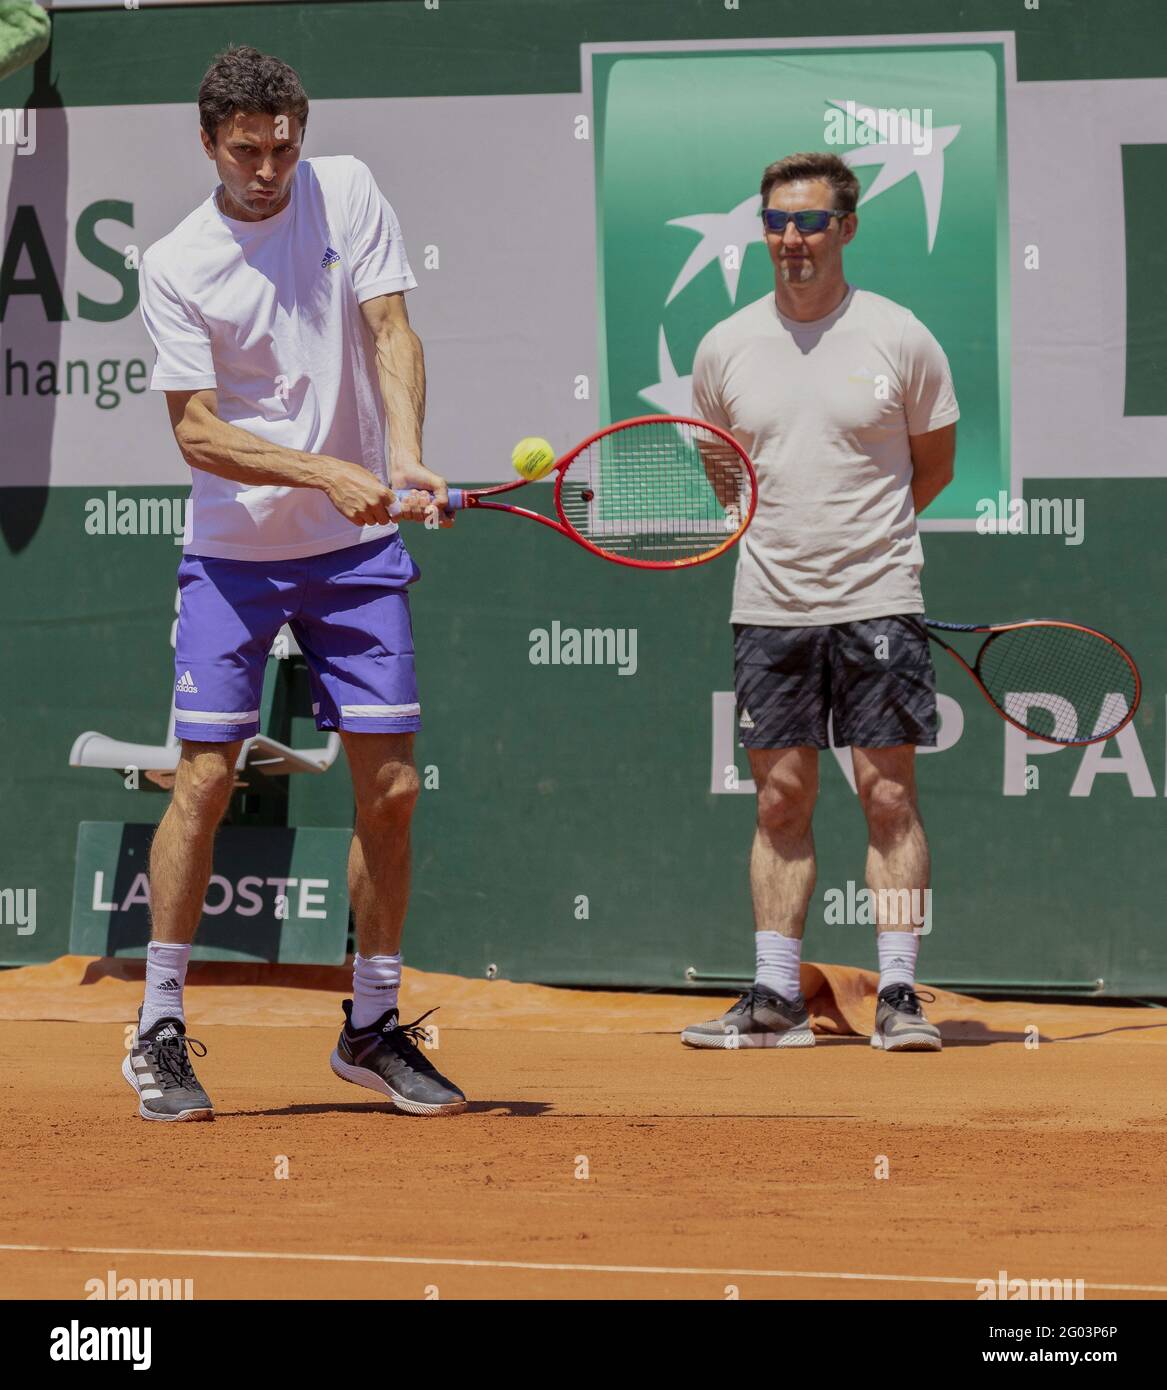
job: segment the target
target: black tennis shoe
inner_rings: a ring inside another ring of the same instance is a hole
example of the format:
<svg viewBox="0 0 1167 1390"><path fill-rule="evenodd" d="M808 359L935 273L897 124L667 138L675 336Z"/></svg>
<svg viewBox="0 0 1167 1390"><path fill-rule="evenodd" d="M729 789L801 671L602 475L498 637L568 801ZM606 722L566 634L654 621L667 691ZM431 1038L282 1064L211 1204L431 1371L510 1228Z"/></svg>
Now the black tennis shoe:
<svg viewBox="0 0 1167 1390"><path fill-rule="evenodd" d="M194 1073L188 1050L203 1058L207 1049L201 1041L186 1036L184 1023L177 1018L167 1017L159 1020L144 1033L136 1032L133 1044L123 1060L122 1074L139 1096L139 1114L143 1119L170 1122L213 1119L213 1105Z"/></svg>
<svg viewBox="0 0 1167 1390"><path fill-rule="evenodd" d="M412 1115L429 1116L454 1114L466 1109L466 1096L432 1065L418 1045L425 1042L425 1032L419 1026L432 1010L408 1025L399 1024L397 1009L389 1009L375 1023L354 1031L351 1022L352 1000L344 1000L343 1005L346 1021L330 1060L332 1070L338 1077L376 1092L390 1099L397 1109Z"/></svg>

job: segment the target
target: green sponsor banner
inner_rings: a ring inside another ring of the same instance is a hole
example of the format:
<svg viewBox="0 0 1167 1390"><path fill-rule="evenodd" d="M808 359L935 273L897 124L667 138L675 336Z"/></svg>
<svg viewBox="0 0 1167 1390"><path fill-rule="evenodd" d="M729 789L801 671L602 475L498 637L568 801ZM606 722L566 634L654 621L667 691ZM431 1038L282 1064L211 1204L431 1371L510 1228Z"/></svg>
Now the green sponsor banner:
<svg viewBox="0 0 1167 1390"><path fill-rule="evenodd" d="M349 906L346 869L351 832L345 829L223 827L216 838L212 873L192 958L198 960L236 960L291 963L342 963L346 955ZM88 821L78 826L70 952L101 956L142 956L150 937L148 853L155 826L149 824Z"/></svg>
<svg viewBox="0 0 1167 1390"><path fill-rule="evenodd" d="M598 224L601 411L608 421L647 413L691 413L691 360L709 328L773 289L773 270L761 235L759 183L765 165L796 150L831 150L850 162L860 180L859 234L845 255L849 281L908 306L936 336L949 356L961 410L959 476L928 511L929 520L972 522L978 500L1009 486L1007 171L1004 122L1004 58L999 44L800 49L759 47L751 51L600 52L592 55Z"/></svg>
<svg viewBox="0 0 1167 1390"><path fill-rule="evenodd" d="M575 92L579 87L579 43L671 39L739 41L746 25L751 37L829 30L841 35L1014 30L1022 81L1053 81L1156 78L1165 74L1162 0L1123 0L1120 24L1099 0L1060 0L1042 5L1022 0L977 0L976 4L939 5L933 0L838 0L814 10L772 0L680 4L671 0L447 0L429 5L391 0L329 0L289 5L138 5L127 23L124 3L103 10L54 13L51 82L36 85L37 68L25 67L0 83L0 103L19 107L32 95L39 106L85 107L129 103L168 103L196 90L211 55L241 38L279 56L299 71L313 101L339 97L439 97L452 95Z"/></svg>
<svg viewBox="0 0 1167 1390"><path fill-rule="evenodd" d="M1127 329L1124 416L1154 416L1167 414L1167 329L1162 308L1167 298L1167 245L1156 229L1163 214L1163 190L1167 188L1167 144L1125 144L1121 151L1123 176L1126 276L1126 313Z"/></svg>
<svg viewBox="0 0 1167 1390"><path fill-rule="evenodd" d="M413 885L404 941L405 959L415 969L555 983L677 987L752 971L754 933L747 874L756 803L726 786L726 764L748 777L731 705L723 725L714 702L732 691L729 562L661 577L602 563L534 523L468 516L451 533L412 528L408 542L425 576L411 593L424 714L414 750L422 784L413 830ZM920 795L933 858L933 927L921 950L920 978L934 983L1073 987L1102 979L1101 993L1167 996L1160 845L1167 795L1164 722L1167 650L1160 638L1167 552L1139 541L1165 504L1163 479L1084 480L1044 479L1040 492L1084 499L1088 542L1067 547L1059 536L926 535L928 603L939 617L1061 615L1099 624L1128 645L1144 676L1144 704L1120 741L1087 749L1026 749L1019 763L1007 728L949 656L937 654L937 676L955 742L919 760ZM68 768L71 741L93 723L95 693L74 678L79 670L99 688L107 731L152 739L163 734L172 668L173 559L160 539L119 547L72 592L70 620L61 620L59 581L81 510L79 489L52 489L41 539L22 557L0 555L0 577L22 602L0 629L21 659L0 665L0 708L21 713L0 771L0 887L37 892L35 933L24 934L13 916L0 920L4 964L28 964L67 952L79 821L116 822L100 902L113 900L122 820L142 822L165 811L166 797L127 790L113 772ZM820 866L805 945L806 959L874 967L872 929L824 921L825 892L862 882L866 852L864 818L835 756L823 754L815 834ZM636 629L637 674L623 678L617 665L533 664L531 631L560 627ZM343 757L323 776L291 777L289 815L295 827L338 827L352 815L352 786ZM208 914L198 941L238 949L246 938ZM147 826L119 882L122 903L145 864ZM75 950L117 949L120 914L103 913L101 942ZM293 745L318 740L310 721L293 720ZM329 877L330 871L296 866L262 872ZM549 510L551 488L537 488L534 506ZM91 908L94 885L90 855L84 902ZM1026 764L1037 769L1040 785L1027 787ZM136 948L147 940L142 907Z"/></svg>

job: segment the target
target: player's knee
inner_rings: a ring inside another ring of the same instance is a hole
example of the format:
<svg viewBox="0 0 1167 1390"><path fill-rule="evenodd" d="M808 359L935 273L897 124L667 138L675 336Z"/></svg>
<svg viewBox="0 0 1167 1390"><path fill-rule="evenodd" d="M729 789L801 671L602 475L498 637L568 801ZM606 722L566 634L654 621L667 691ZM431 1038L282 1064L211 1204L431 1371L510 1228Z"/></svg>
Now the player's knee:
<svg viewBox="0 0 1167 1390"><path fill-rule="evenodd" d="M217 824L225 814L234 785L235 775L233 760L204 758L180 764L174 790L173 804L181 815L200 824Z"/></svg>
<svg viewBox="0 0 1167 1390"><path fill-rule="evenodd" d="M764 786L759 790L757 801L757 826L767 834L786 835L804 835L810 825L813 814L815 797L813 790L797 786L787 785L778 787Z"/></svg>
<svg viewBox="0 0 1167 1390"><path fill-rule="evenodd" d="M859 789L861 804L869 825L872 829L888 833L900 832L909 828L917 816L915 798L911 788L900 783L880 778Z"/></svg>
<svg viewBox="0 0 1167 1390"><path fill-rule="evenodd" d="M379 784L374 793L365 800L360 807L361 818L367 824L376 824L391 828L398 828L410 820L420 791L420 779L416 768L409 764L402 764L393 769Z"/></svg>

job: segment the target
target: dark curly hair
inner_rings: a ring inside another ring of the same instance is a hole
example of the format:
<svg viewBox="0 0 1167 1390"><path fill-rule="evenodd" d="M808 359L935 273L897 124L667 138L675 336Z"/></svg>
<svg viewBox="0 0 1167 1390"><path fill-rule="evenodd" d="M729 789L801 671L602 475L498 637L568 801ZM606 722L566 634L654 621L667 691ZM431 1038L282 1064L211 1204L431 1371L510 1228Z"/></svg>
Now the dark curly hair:
<svg viewBox="0 0 1167 1390"><path fill-rule="evenodd" d="M309 102L298 75L289 65L272 55L263 54L253 47L232 45L216 56L201 81L198 94L200 125L214 144L221 124L237 112L295 116L299 120L301 137L306 129Z"/></svg>

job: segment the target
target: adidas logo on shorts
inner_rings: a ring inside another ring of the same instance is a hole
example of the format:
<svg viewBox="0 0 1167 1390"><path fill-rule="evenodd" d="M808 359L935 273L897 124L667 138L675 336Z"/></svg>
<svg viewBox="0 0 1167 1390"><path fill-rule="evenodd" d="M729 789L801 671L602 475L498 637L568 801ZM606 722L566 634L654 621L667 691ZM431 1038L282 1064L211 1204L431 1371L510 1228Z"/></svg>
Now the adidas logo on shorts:
<svg viewBox="0 0 1167 1390"><path fill-rule="evenodd" d="M198 693L198 688L193 679L190 671L186 670L175 686L177 692L182 693Z"/></svg>
<svg viewBox="0 0 1167 1390"><path fill-rule="evenodd" d="M755 725L748 711L744 708L739 719L739 728L744 729L754 729Z"/></svg>

